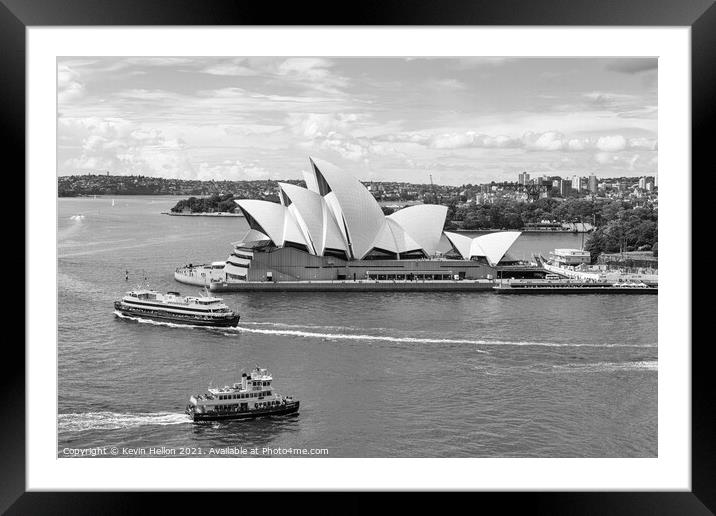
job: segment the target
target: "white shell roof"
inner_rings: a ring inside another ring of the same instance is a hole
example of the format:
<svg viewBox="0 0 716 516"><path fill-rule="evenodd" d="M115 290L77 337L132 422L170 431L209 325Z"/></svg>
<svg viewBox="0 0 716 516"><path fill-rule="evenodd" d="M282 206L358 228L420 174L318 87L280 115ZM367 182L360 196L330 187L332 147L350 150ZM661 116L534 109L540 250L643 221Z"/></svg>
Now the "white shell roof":
<svg viewBox="0 0 716 516"><path fill-rule="evenodd" d="M383 228L385 216L377 202L370 192L354 177L341 171L331 164L321 160L311 159L314 172L319 171L335 196L340 208L340 213L333 212L339 222L342 217L345 222L347 233L351 246L351 253L354 258L361 259L371 250L376 236Z"/></svg>
<svg viewBox="0 0 716 516"><path fill-rule="evenodd" d="M318 194L319 192L318 184L316 178L312 165L310 171L302 170L302 174L308 190Z"/></svg>
<svg viewBox="0 0 716 516"><path fill-rule="evenodd" d="M326 247L345 251L346 247L337 224L331 214L325 200L316 192L289 183L279 183L280 188L290 200L292 204L288 207L291 214L297 221L304 231L306 238L310 243L316 255L322 255Z"/></svg>
<svg viewBox="0 0 716 516"><path fill-rule="evenodd" d="M383 227L376 237L371 248L376 248L395 253L404 253L410 251L415 251L423 249L397 222L386 217L385 222Z"/></svg>
<svg viewBox="0 0 716 516"><path fill-rule="evenodd" d="M249 229L239 242L234 243L236 244L241 243L245 243L261 241L270 239L271 238L261 232L254 229Z"/></svg>
<svg viewBox="0 0 716 516"><path fill-rule="evenodd" d="M286 241L293 242L309 246L297 221L290 214L288 208L280 204L261 200L254 200L243 199L234 201L252 217L253 217L276 246L283 246Z"/></svg>
<svg viewBox="0 0 716 516"><path fill-rule="evenodd" d="M457 233L447 232L447 230L444 234L449 240L462 257L464 259L470 259L470 255L472 242L472 238Z"/></svg>
<svg viewBox="0 0 716 516"><path fill-rule="evenodd" d="M473 240L471 248L471 256L485 256L490 264L494 266L501 260L520 235L520 231L507 231L491 233L477 237Z"/></svg>
<svg viewBox="0 0 716 516"><path fill-rule="evenodd" d="M419 244L419 248L423 249L429 256L434 255L439 249L439 245L448 208L446 206L438 205L424 204L404 208L397 211L388 216L387 219L394 221L400 225L407 234Z"/></svg>
<svg viewBox="0 0 716 516"><path fill-rule="evenodd" d="M455 247L465 260L475 256L484 256L492 266L497 264L519 236L520 232L499 232L472 238L459 234L442 231L448 207L437 205L417 205L399 210L386 217L369 191L355 178L342 172L332 164L310 158L310 172L304 172L307 188L281 182L281 203L246 199L236 200L237 205L254 219L260 228L254 227L244 237L243 242L270 239L279 248L289 242L305 245L309 253L322 256L328 248L347 252L348 258L363 259L374 247L398 254L423 250L429 257Z"/></svg>
<svg viewBox="0 0 716 516"><path fill-rule="evenodd" d="M521 233L517 231L508 231L506 232L496 232L472 238L460 234L449 232L444 233L464 259L471 259L472 257L483 256L487 259L488 263L493 266L497 265L517 239Z"/></svg>

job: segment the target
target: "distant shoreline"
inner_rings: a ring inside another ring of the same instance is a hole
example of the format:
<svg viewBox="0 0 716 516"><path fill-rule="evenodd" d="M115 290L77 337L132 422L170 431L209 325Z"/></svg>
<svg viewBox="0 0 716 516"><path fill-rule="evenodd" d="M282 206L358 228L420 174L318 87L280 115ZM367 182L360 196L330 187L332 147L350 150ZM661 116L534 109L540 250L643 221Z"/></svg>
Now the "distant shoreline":
<svg viewBox="0 0 716 516"><path fill-rule="evenodd" d="M446 230L448 231L458 233L483 232L519 231L525 233L588 233L592 231L579 231L571 229L528 229L524 228L518 229L490 228L478 228L474 229L460 229Z"/></svg>
<svg viewBox="0 0 716 516"><path fill-rule="evenodd" d="M165 211L160 213L171 216L191 216L198 217L196 216L215 217L244 217L243 213L218 212L201 212L193 213L173 212L169 212Z"/></svg>

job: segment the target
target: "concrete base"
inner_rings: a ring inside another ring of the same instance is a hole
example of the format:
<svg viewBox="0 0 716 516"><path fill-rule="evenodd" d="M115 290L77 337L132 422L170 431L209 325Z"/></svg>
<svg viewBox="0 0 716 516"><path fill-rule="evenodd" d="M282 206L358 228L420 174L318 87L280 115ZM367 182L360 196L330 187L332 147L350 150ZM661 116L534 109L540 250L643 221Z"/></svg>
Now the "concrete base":
<svg viewBox="0 0 716 516"><path fill-rule="evenodd" d="M430 281L371 281L367 280L351 281L304 281L258 282L212 283L210 287L211 292L237 292L270 291L284 292L289 291L311 292L338 291L366 292L387 291L433 292L438 291L491 291L495 283L491 280Z"/></svg>

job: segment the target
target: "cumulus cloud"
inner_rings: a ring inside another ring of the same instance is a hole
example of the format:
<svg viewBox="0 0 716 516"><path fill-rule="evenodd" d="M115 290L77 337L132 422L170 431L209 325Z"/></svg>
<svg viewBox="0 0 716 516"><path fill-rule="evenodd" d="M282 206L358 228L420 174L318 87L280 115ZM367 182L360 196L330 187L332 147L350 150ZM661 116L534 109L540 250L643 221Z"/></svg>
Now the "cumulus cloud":
<svg viewBox="0 0 716 516"><path fill-rule="evenodd" d="M58 100L59 104L65 104L83 97L85 93L85 86L80 80L80 75L76 70L65 64L59 64L58 67L57 86L58 92Z"/></svg>
<svg viewBox="0 0 716 516"><path fill-rule="evenodd" d="M606 152L615 152L620 151L626 148L627 144L626 138L620 135L615 135L613 136L604 136L599 138L596 143L596 148L601 151Z"/></svg>
<svg viewBox="0 0 716 516"><path fill-rule="evenodd" d="M490 136L472 131L461 133L455 133L441 134L430 137L427 140L432 148L441 149L452 149L472 147L481 148L504 148L517 147L521 144L519 140L505 135ZM417 138L412 141L420 141Z"/></svg>
<svg viewBox="0 0 716 516"><path fill-rule="evenodd" d="M332 72L333 63L327 59L319 58L296 57L287 59L280 64L277 69L278 75L285 79L293 80L297 84L302 85L307 89L313 89L333 94L340 94L348 86L349 82L347 78Z"/></svg>
<svg viewBox="0 0 716 516"><path fill-rule="evenodd" d="M527 149L532 150L554 151L563 149L566 144L566 140L563 134L553 131L549 131L541 134L528 133L523 136L523 143Z"/></svg>
<svg viewBox="0 0 716 516"><path fill-rule="evenodd" d="M289 113L286 119L287 125L294 134L309 139L314 139L319 137L326 136L330 133L343 132L348 133L354 130L362 120L366 120L367 115L363 115L354 113Z"/></svg>
<svg viewBox="0 0 716 516"><path fill-rule="evenodd" d="M656 166L656 89L644 82L653 79L656 60L601 59L596 67L591 60L570 60L569 71L554 61L543 70L532 60L515 67L509 58L427 58L382 60L309 57L127 58L64 58L58 65L60 112L58 131L58 168L60 173L101 169L113 172L186 177L266 177L270 172L286 177L295 170L289 163L302 163L306 154L315 153L346 167L370 161L370 168L405 177L413 167L450 170L473 182L472 174L482 173L502 177L516 169L540 171L597 168L617 172L644 172ZM568 84L555 76L574 71ZM636 77L605 72L606 67L623 74L640 74Z"/></svg>
<svg viewBox="0 0 716 516"><path fill-rule="evenodd" d="M195 170L187 154L187 144L180 138L167 138L159 129L143 127L125 119L115 118L104 119L91 117L83 119L72 118L68 119L62 117L59 121L60 127L73 134L81 141L79 155L66 161L63 166L72 171L100 171L107 170L119 174L141 174L151 176L190 178L195 177Z"/></svg>

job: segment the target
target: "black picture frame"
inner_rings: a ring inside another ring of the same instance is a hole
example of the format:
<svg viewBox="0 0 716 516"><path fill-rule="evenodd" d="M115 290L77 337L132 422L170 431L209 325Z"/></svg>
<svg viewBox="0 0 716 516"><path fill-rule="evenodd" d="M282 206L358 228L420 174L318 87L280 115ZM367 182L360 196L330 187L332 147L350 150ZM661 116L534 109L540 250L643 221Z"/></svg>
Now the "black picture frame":
<svg viewBox="0 0 716 516"><path fill-rule="evenodd" d="M152 25L482 25L585 26L691 26L692 64L692 171L702 167L705 174L710 173L709 153L711 134L716 133L716 7L713 0L453 0L447 1L409 0L364 0L347 9L338 4L294 2L281 5L259 2L167 0L0 0L0 116L4 130L3 161L18 170L25 170L25 28L35 26ZM715 390L708 341L692 347L692 488L691 492L495 493L481 493L479 502L496 501L502 513L518 507L531 512L558 514L712 514L716 509L716 463L714 459L716 444ZM12 343L16 355L0 376L4 420L0 430L0 510L12 514L40 514L64 512L75 514L109 514L144 511L151 506L146 493L42 493L25 491L25 355L16 342L5 339L6 352ZM163 493L158 501L168 509L169 505L191 508L191 494ZM353 493L340 501L341 512L364 512L366 502ZM427 508L423 495L412 495L412 503ZM293 502L302 505L308 501L304 495L294 494ZM25 184L25 195L31 195L32 184ZM204 510L197 495L197 510Z"/></svg>

